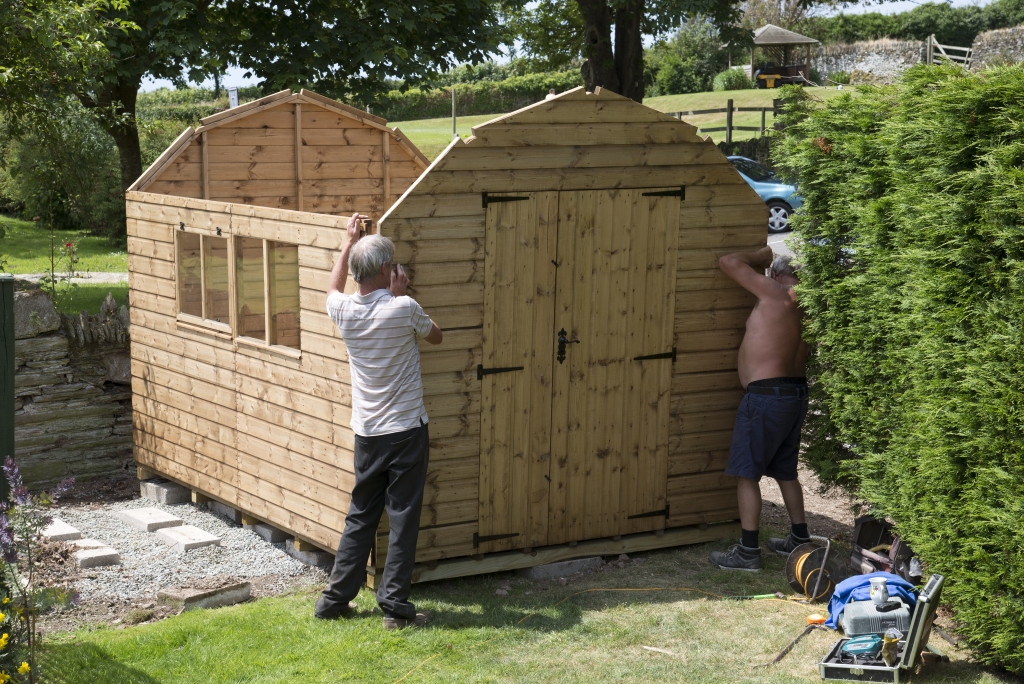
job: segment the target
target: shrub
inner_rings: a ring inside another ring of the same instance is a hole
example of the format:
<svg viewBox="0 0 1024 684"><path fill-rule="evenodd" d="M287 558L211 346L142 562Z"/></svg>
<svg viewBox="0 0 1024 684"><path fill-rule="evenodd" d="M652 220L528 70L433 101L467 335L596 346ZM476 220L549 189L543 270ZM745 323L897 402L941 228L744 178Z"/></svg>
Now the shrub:
<svg viewBox="0 0 1024 684"><path fill-rule="evenodd" d="M742 69L738 68L731 68L721 72L714 77L713 86L713 91L721 91L747 89L754 88L755 84L754 80L746 75Z"/></svg>
<svg viewBox="0 0 1024 684"><path fill-rule="evenodd" d="M827 79L833 83L846 85L851 83L851 79L850 74L844 71L838 71L830 73Z"/></svg>
<svg viewBox="0 0 1024 684"><path fill-rule="evenodd" d="M703 17L698 16L684 24L669 40L657 43L645 53L645 94L651 97L661 95L705 92L711 89L713 78L727 63L727 54L721 47L722 41L714 24Z"/></svg>
<svg viewBox="0 0 1024 684"><path fill-rule="evenodd" d="M888 516L931 570L947 576L946 600L952 605L959 630L983 661L1024 675L1024 466L1020 446L1024 439L1024 333L1024 172L1024 139L1016 122L1024 121L1024 68L1018 65L967 76L957 67L914 67L894 86L861 89L859 97L843 96L818 109L796 88L786 92L786 126L776 157L799 184L806 203L794 221L806 269L799 288L812 355L814 409L808 416L806 459L829 481L846 480L880 513Z"/></svg>

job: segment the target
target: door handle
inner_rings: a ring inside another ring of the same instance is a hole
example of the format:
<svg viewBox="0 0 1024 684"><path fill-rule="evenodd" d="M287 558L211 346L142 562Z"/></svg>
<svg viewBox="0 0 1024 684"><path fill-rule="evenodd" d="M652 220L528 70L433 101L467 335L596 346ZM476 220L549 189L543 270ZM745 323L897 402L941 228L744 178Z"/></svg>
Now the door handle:
<svg viewBox="0 0 1024 684"><path fill-rule="evenodd" d="M556 358L560 364L563 363L566 357L566 344L577 343L581 342L577 339L568 340L566 336L567 332L563 328L558 331L558 345Z"/></svg>

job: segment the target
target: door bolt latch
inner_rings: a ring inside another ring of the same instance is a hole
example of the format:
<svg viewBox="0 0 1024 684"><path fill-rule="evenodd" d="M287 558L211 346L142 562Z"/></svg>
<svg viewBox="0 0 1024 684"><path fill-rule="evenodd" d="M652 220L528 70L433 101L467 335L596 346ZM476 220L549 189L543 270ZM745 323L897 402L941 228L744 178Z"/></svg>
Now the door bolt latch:
<svg viewBox="0 0 1024 684"><path fill-rule="evenodd" d="M580 343L579 339L574 339L570 340L566 338L567 333L563 327L558 333L558 345L556 358L560 364L563 363L566 357L566 345L573 343Z"/></svg>

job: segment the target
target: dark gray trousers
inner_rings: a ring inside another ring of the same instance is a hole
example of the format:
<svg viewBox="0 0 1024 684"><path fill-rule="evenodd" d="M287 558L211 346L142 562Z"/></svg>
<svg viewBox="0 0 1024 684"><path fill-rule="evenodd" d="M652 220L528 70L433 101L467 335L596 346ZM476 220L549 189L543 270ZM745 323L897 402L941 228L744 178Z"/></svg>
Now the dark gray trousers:
<svg viewBox="0 0 1024 684"><path fill-rule="evenodd" d="M317 614L328 614L345 606L356 596L365 582L367 561L383 509L388 511L390 530L388 551L381 581L377 593L377 601L386 617L415 618L416 610L409 598L429 450L428 425L422 424L416 428L397 433L373 437L355 436L355 482L344 531L340 541L329 582L316 606Z"/></svg>

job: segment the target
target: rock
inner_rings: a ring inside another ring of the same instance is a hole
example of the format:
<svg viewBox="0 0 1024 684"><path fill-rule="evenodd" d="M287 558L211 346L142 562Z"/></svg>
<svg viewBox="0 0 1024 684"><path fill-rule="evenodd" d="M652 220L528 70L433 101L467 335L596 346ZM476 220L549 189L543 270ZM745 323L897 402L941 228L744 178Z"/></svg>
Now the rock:
<svg viewBox="0 0 1024 684"><path fill-rule="evenodd" d="M14 292L15 324L15 339L25 339L37 336L42 333L57 331L60 326L60 319L56 311L54 303L49 294L42 290L31 290Z"/></svg>

